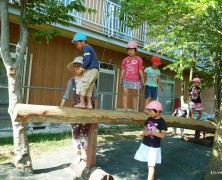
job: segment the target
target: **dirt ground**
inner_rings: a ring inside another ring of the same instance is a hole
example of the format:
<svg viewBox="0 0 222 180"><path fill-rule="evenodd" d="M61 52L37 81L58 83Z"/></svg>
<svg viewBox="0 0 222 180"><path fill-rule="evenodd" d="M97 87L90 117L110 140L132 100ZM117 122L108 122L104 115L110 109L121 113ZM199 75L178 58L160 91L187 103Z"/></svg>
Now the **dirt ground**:
<svg viewBox="0 0 222 180"><path fill-rule="evenodd" d="M155 180L202 180L207 170L211 149L211 147L196 144L183 141L180 135L173 135L172 133L168 133L166 138L162 140L162 164L156 166ZM97 149L97 166L113 176L115 180L145 180L147 177L147 164L145 163L134 160L134 155L140 144L142 139L136 140L124 140L102 144L98 144ZM17 172L12 164L6 164L0 165L0 179L9 180L27 179L36 180L47 180L51 179L58 180L68 180L77 179L70 167L69 169L70 164L74 159L72 149L71 147L65 147L64 151L58 152L57 151L46 154L37 160L33 160L34 174L28 174ZM194 131L189 131L184 133L194 134Z"/></svg>
<svg viewBox="0 0 222 180"><path fill-rule="evenodd" d="M162 164L156 166L156 171L155 180L202 180L207 170L211 149L210 147L205 146L197 144L186 142L182 140L180 135L174 135L170 133L162 142ZM122 180L145 180L147 177L147 163L137 161L133 159L135 153L141 142L141 139L136 141L127 141L129 142L120 141L113 143L106 144L105 149L102 145L100 148L103 153L100 156L100 150L98 151L97 160L97 166L101 167L106 171L113 175L114 175L115 179ZM186 134L194 134L194 131L185 131Z"/></svg>

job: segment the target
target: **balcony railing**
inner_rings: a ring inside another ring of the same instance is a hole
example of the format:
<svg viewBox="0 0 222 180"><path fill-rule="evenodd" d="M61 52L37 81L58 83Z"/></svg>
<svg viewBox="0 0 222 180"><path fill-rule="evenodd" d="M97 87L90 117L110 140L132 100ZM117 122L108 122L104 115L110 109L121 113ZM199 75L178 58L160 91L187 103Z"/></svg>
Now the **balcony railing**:
<svg viewBox="0 0 222 180"><path fill-rule="evenodd" d="M149 28L147 24L144 24L137 29L132 29L128 27L121 22L117 12L119 11L120 7L116 4L108 0L85 0L85 7L93 9L94 9L98 12L89 14L88 12L83 13L79 13L74 10L68 13L76 18L76 22L73 23L82 27L90 29L93 31L101 33L106 35L112 37L128 42L133 40L138 42L137 43L141 46L145 46L143 45L148 44L155 41L155 39L149 39L146 35L148 31ZM63 0L63 4L67 5L69 4L71 0Z"/></svg>
<svg viewBox="0 0 222 180"><path fill-rule="evenodd" d="M84 3L84 7L94 9L98 12L94 13L90 13L86 12L84 13L80 13L74 10L67 13L70 15L74 17L75 17L76 21L74 22L69 22L79 26L80 26L105 35L128 42L133 40L137 42L139 46L143 46L146 44L150 44L151 42L155 42L155 39L151 39L146 36L147 33L150 27L146 24L142 24L139 28L135 29L131 29L121 22L117 12L120 10L120 6L108 0L85 0ZM72 0L61 0L64 4L65 5L67 6ZM42 13L44 13L44 6L42 6ZM15 3L11 0L8 2L12 4Z"/></svg>

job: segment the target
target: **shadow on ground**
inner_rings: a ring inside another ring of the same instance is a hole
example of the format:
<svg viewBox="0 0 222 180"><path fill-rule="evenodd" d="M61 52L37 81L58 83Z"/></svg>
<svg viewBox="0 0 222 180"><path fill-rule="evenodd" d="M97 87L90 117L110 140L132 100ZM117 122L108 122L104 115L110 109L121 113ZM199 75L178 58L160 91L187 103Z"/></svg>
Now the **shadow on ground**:
<svg viewBox="0 0 222 180"><path fill-rule="evenodd" d="M162 140L162 164L156 166L156 180L202 180L207 170L211 148L204 146L186 142L181 140L179 136L168 135L168 137ZM98 145L97 150L97 167L101 167L105 171L113 176L117 180L145 180L147 176L147 164L145 163L134 160L134 155L139 146L142 141L120 141ZM55 180L71 180L75 179L72 171L69 165L73 159L72 147L68 147L61 152L56 151L45 155L41 158L33 161L33 166L34 170L33 174L27 173L21 173L15 170L14 165L9 163L7 164L0 165L0 179L8 180L14 179L19 180L17 179L48 180L54 179Z"/></svg>
<svg viewBox="0 0 222 180"><path fill-rule="evenodd" d="M158 180L197 180L202 180L204 175L207 171L208 163L210 155L211 148L195 144L182 141L179 137L173 136L169 136L162 141L162 164L156 166L156 174L155 179ZM134 160L134 155L139 146L142 141L120 141L111 143L104 145L100 145L97 149L97 166L102 168L105 171L113 175L115 179L120 180L145 180L147 177L147 163Z"/></svg>

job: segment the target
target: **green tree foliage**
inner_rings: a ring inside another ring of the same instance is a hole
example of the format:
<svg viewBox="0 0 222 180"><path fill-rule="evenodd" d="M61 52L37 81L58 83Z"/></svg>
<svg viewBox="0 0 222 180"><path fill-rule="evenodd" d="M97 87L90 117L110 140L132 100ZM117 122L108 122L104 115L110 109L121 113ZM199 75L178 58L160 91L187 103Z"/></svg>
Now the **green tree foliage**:
<svg viewBox="0 0 222 180"><path fill-rule="evenodd" d="M183 72L183 71L187 69L194 74L198 74L206 85L214 84L215 92L215 112L217 123L217 129L215 135L214 143L209 164L208 171L206 174L205 179L221 179L222 155L221 150L222 140L221 111L222 61L222 47L221 43L222 37L222 0L172 0L168 1L164 0L122 0L120 4L121 8L120 16L122 19L129 27L134 28L138 27L145 23L149 24L149 31L147 36L156 38L157 42L151 44L146 46L147 49L154 48L158 48L159 53L165 54L174 59L174 62L166 67L175 71L180 78ZM212 177L212 171L220 173ZM178 53L174 54L176 50ZM197 64L200 66L197 68Z"/></svg>
<svg viewBox="0 0 222 180"><path fill-rule="evenodd" d="M221 89L220 83L212 81L213 77L215 80L215 62L220 63L222 58L217 54L221 54L222 22L221 24L222 15L221 12L222 2L213 0L193 0L189 1L185 0L176 0L166 1L162 0L158 1L154 0L149 1L143 0L122 0L120 3L121 8L120 15L125 24L132 28L137 28L146 22L149 26L149 31L147 36L151 38L157 38L156 42L149 44L144 47L147 49L158 49L158 53L165 54L175 60L174 63L168 65L167 68L176 72L177 77L181 77L184 70L189 70L194 67L195 67L193 74L195 77L196 75L202 78L205 86L212 86L213 82L217 84L217 88ZM218 70L221 78L222 70L220 67ZM196 68L197 63L200 67Z"/></svg>

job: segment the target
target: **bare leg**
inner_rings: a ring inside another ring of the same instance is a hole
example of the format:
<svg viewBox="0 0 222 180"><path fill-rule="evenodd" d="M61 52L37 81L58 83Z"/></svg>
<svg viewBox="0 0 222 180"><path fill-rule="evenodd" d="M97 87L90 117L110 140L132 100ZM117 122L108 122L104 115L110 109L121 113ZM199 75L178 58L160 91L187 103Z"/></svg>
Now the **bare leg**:
<svg viewBox="0 0 222 180"><path fill-rule="evenodd" d="M133 100L133 112L137 112L137 107L138 95L137 97L138 90L132 90Z"/></svg>
<svg viewBox="0 0 222 180"><path fill-rule="evenodd" d="M191 118L194 119L194 115L195 109L193 108L191 108Z"/></svg>
<svg viewBox="0 0 222 180"><path fill-rule="evenodd" d="M202 111L201 110L197 110L198 114L197 120L201 120L200 119L202 115ZM203 138L205 138L205 132L203 130ZM200 136L200 130L199 132L199 138Z"/></svg>
<svg viewBox="0 0 222 180"><path fill-rule="evenodd" d="M74 106L74 107L81 108L85 108L86 107L85 102L85 96L81 96L80 94L80 103Z"/></svg>
<svg viewBox="0 0 222 180"><path fill-rule="evenodd" d="M154 180L154 173L155 169L154 168L156 167L152 166L148 166L148 180Z"/></svg>
<svg viewBox="0 0 222 180"><path fill-rule="evenodd" d="M128 111L127 110L127 103L128 89L127 88L123 88L123 104L124 112Z"/></svg>
<svg viewBox="0 0 222 180"><path fill-rule="evenodd" d="M146 107L153 99L150 97L148 97L145 102L144 112L147 110Z"/></svg>
<svg viewBox="0 0 222 180"><path fill-rule="evenodd" d="M87 102L87 109L93 109L92 104L92 98L88 96L86 96Z"/></svg>
<svg viewBox="0 0 222 180"><path fill-rule="evenodd" d="M200 137L200 131L199 130L195 130L195 138L199 139ZM196 120L200 120L202 113L201 111L198 111L198 116ZM195 109L193 109L191 110L192 116L194 119L194 113ZM192 111L193 111L193 112L192 113Z"/></svg>
<svg viewBox="0 0 222 180"><path fill-rule="evenodd" d="M198 112L198 116L197 120L201 120L200 119L202 115L202 111L200 110L196 111Z"/></svg>

